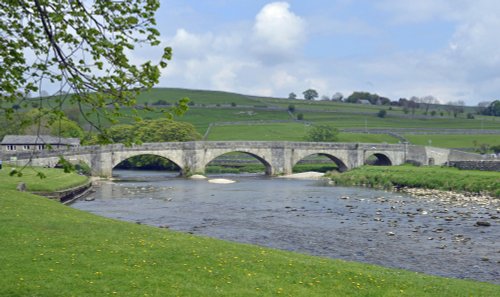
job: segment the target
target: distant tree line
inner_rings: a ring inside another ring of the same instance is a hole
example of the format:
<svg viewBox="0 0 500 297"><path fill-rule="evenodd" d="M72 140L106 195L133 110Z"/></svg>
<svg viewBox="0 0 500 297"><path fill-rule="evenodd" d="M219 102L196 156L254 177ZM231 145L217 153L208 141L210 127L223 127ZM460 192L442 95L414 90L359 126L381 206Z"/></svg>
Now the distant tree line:
<svg viewBox="0 0 500 297"><path fill-rule="evenodd" d="M350 103L375 105L388 106L397 106L402 107L404 112L414 114L417 109L424 110L422 114L434 116L439 113L435 110L430 110L438 105L442 108L440 115L443 116L445 112L451 116L456 117L465 112L465 102L461 100L455 101L450 101L442 105L437 98L431 95L421 97L413 96L409 98L401 98L393 101L389 98L368 92L356 91L347 97L344 97L343 93L337 92L333 96L323 95L320 97L318 92L314 89L307 89L302 93L305 100L314 100L319 97L321 101L332 101ZM496 100L492 102L480 102L475 113L485 115L496 116L500 116L500 100ZM293 92L289 94L288 99L297 99L297 95ZM474 119L474 113L468 112L466 118Z"/></svg>

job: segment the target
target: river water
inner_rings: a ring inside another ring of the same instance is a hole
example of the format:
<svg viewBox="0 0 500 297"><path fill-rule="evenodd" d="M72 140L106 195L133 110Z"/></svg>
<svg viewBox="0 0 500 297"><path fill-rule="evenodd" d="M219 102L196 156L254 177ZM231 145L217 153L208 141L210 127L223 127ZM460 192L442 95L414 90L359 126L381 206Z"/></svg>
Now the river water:
<svg viewBox="0 0 500 297"><path fill-rule="evenodd" d="M484 203L449 202L369 189L328 186L325 181L302 180L239 175L229 177L237 182L232 184L213 184L205 180L190 180L159 172L115 171L116 181L99 183L91 195L73 203L72 207L108 217L168 228L227 240L254 244L315 255L369 263L456 278L467 278L500 284L500 203L496 201ZM488 223L492 226L477 226L477 221Z"/></svg>

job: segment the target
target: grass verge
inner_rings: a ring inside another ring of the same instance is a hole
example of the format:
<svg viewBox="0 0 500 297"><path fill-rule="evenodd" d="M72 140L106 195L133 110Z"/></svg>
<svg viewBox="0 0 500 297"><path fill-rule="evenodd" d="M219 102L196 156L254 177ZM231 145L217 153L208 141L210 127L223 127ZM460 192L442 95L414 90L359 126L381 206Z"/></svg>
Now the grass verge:
<svg viewBox="0 0 500 297"><path fill-rule="evenodd" d="M442 190L466 193L484 193L500 199L500 175L496 172L461 170L453 168L435 166L417 167L409 165L401 166L365 166L340 174L331 174L330 177L337 185L356 186L366 186L378 188L390 189L396 186L401 186Z"/></svg>
<svg viewBox="0 0 500 297"><path fill-rule="evenodd" d="M14 167L4 165L0 172L0 190L5 190L9 189L14 190L19 183L21 182L25 183L27 187L27 191L50 192L71 188L84 184L88 181L88 177L77 174L73 172L69 173L64 173L63 169L38 168L30 167L25 168L22 172L22 177L14 176L9 176L10 170ZM44 174L47 178L42 179L37 175L38 171ZM15 167L16 169L20 168Z"/></svg>

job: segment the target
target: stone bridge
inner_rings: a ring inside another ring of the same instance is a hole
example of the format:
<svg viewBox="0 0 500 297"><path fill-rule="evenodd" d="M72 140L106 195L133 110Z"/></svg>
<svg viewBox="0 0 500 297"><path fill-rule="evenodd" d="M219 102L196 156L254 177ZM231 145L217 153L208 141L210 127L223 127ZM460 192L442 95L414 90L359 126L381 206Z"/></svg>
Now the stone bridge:
<svg viewBox="0 0 500 297"><path fill-rule="evenodd" d="M140 155L155 155L168 159L181 168L181 174L185 176L197 173L204 173L206 165L216 158L230 152L241 152L251 155L265 165L267 175L279 175L292 173L292 169L297 162L311 155L322 155L331 159L338 167L341 172L364 165L370 156L375 156L377 165L398 165L409 162L425 165L442 165L451 161L477 160L482 159L480 155L466 153L445 149L404 144L387 144L294 142L236 141L217 141L211 142L197 141L189 142L147 143L140 145L126 146L119 144L96 146L85 146L64 150L40 151L27 152L0 156L6 164L23 165L29 162L34 166L53 167L57 164L61 156L73 163L83 162L90 166L93 176L111 177L113 168L126 159Z"/></svg>

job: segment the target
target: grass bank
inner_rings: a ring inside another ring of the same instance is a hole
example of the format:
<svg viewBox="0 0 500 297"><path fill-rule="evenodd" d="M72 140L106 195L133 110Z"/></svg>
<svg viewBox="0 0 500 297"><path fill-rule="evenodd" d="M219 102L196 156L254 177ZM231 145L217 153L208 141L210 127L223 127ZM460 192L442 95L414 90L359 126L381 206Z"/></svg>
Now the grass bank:
<svg viewBox="0 0 500 297"><path fill-rule="evenodd" d="M76 174L77 173L64 173L62 169L38 168L32 168L28 167L22 170L22 177L14 176L8 176L12 167L4 165L0 172L0 191L11 189L12 190L16 189L16 186L21 182L26 183L27 191L48 192L52 192L60 190L72 188L83 184L88 181L88 177ZM37 175L38 171L44 174L47 178L42 179ZM20 170L16 166L15 169Z"/></svg>
<svg viewBox="0 0 500 297"><path fill-rule="evenodd" d="M0 296L281 296L496 296L500 296L500 287L492 284L436 277L407 271L384 268L377 266L314 257L242 244L233 243L156 228L108 219L73 209L55 202L5 187L0 192L0 236L2 244L0 255ZM4 185L5 176L1 175L0 180Z"/></svg>
<svg viewBox="0 0 500 297"><path fill-rule="evenodd" d="M365 166L340 174L331 174L330 177L337 185L356 186L366 186L378 188L390 189L396 186L401 186L442 190L466 193L485 193L494 197L500 198L500 174L495 172L460 170L455 168L433 166L417 167L409 165L401 166Z"/></svg>

